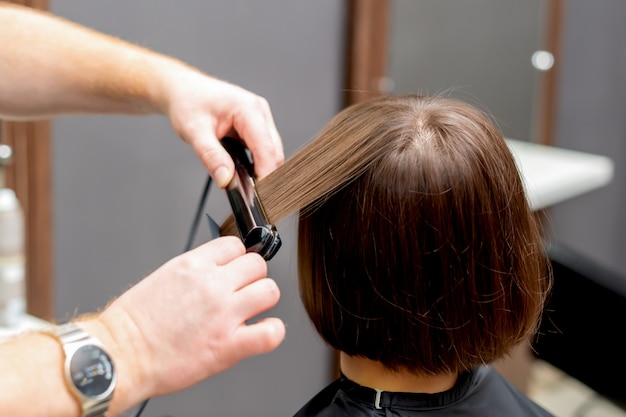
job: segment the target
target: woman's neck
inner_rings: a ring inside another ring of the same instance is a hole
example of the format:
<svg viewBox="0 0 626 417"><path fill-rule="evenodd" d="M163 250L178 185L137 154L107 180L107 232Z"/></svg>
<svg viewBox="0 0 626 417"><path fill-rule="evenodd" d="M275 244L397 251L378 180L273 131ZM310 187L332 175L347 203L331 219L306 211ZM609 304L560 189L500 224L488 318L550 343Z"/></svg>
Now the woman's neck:
<svg viewBox="0 0 626 417"><path fill-rule="evenodd" d="M430 393L436 393L445 391L453 387L457 380L457 374L417 375L406 370L392 371L385 369L381 363L364 358L358 357L353 357L341 352L340 355L340 365L342 373L349 379L362 386L379 389L384 391L395 392Z"/></svg>

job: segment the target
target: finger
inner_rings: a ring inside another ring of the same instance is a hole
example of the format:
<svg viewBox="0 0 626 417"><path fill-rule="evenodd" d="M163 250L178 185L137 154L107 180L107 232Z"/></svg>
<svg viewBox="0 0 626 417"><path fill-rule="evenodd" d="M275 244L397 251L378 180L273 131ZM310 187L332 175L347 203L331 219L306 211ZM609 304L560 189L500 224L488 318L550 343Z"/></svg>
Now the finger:
<svg viewBox="0 0 626 417"><path fill-rule="evenodd" d="M233 236L222 236L201 245L189 252L192 252L199 257L220 266L229 264L234 260L246 254L246 249L240 238Z"/></svg>
<svg viewBox="0 0 626 417"><path fill-rule="evenodd" d="M223 274L228 276L232 284L235 291L238 291L254 282L267 277L267 264L261 256L255 253L250 252L231 260L227 265L224 265Z"/></svg>
<svg viewBox="0 0 626 417"><path fill-rule="evenodd" d="M234 176L234 164L233 160L212 131L211 129L207 129L198 133L198 138L193 142L195 150L217 185L221 188L225 188Z"/></svg>
<svg viewBox="0 0 626 417"><path fill-rule="evenodd" d="M282 165L284 161L284 150L282 140L279 133L277 129L268 103L265 101L267 107L265 113L266 123L269 128L269 134L275 150L275 156L276 166ZM259 174L259 178L262 178L271 172L272 171L267 172L262 175Z"/></svg>
<svg viewBox="0 0 626 417"><path fill-rule="evenodd" d="M243 287L234 294L234 303L237 307L237 312L243 316L244 320L248 320L274 307L278 304L280 297L280 291L278 286L274 280L269 278L262 278Z"/></svg>
<svg viewBox="0 0 626 417"><path fill-rule="evenodd" d="M235 342L239 349L239 353L242 358L250 356L269 352L278 347L285 337L286 330L284 322L277 318L266 318L256 323L239 327L235 335Z"/></svg>
<svg viewBox="0 0 626 417"><path fill-rule="evenodd" d="M284 162L284 154L282 142L277 130L270 110L266 100L258 96L258 104L261 110L254 113L254 116L243 118L235 118L234 122L234 126L237 131L239 136L242 138L253 155L255 167L255 173L259 179L264 177L274 170Z"/></svg>

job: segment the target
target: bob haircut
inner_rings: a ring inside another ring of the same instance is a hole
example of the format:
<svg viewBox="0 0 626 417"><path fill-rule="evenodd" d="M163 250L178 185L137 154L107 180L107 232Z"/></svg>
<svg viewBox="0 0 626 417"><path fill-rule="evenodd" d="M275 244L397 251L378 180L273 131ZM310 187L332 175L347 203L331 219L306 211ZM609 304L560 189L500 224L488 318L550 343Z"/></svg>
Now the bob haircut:
<svg viewBox="0 0 626 417"><path fill-rule="evenodd" d="M551 279L539 227L528 204L520 175L504 138L484 113L454 98L387 95L349 106L334 117L316 138L256 186L271 221L276 221L299 209L298 263L301 297L313 325L328 344L344 353L377 361L390 370L404 369L421 374L460 372L496 360L533 335L537 328Z"/></svg>

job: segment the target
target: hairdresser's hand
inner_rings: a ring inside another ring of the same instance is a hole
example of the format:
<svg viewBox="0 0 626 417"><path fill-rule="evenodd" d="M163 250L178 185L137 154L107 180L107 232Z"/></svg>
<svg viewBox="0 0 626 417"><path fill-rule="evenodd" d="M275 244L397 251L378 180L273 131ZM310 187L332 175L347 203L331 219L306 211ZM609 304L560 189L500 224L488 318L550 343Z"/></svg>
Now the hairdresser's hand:
<svg viewBox="0 0 626 417"><path fill-rule="evenodd" d="M186 388L226 369L246 357L271 351L281 343L285 335L284 323L276 318L267 318L252 324L246 324L247 320L276 305L279 299L279 289L274 281L266 277L267 265L259 254L245 253L245 248L239 239L232 237L222 237L172 259L109 305L103 313L82 325L101 337L111 351L118 370L118 387L112 404L113 414L151 397L174 392Z"/></svg>
<svg viewBox="0 0 626 417"><path fill-rule="evenodd" d="M228 154L220 144L218 140L227 135L236 136L244 140L254 158L256 174L259 178L266 176L284 161L284 156L282 142L275 125L269 105L265 99L242 88L192 70L169 76L167 88L168 93L166 109L175 132L192 146L218 185L223 189L234 175L234 165Z"/></svg>
<svg viewBox="0 0 626 417"><path fill-rule="evenodd" d="M234 164L217 140L227 135L237 136L245 141L253 155L257 177L264 177L284 161L283 148L267 100L242 88L206 75L178 60L84 27L29 8L5 4L0 0L0 45L11 44L12 48L0 47L0 116L24 120L70 113L150 114L156 112L168 115L176 133L191 145L218 184L224 188L234 174Z"/></svg>

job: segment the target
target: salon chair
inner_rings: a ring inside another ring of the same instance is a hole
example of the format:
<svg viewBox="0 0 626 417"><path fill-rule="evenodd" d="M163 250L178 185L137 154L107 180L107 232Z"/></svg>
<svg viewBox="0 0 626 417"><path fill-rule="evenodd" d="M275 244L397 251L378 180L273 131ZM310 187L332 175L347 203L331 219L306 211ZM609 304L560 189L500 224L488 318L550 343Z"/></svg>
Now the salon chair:
<svg viewBox="0 0 626 417"><path fill-rule="evenodd" d="M547 252L551 260L554 277L554 288L545 310L539 333L533 344L535 356L553 365L622 407L626 406L626 344L625 340L626 326L626 277L605 268L562 245L551 243Z"/></svg>

